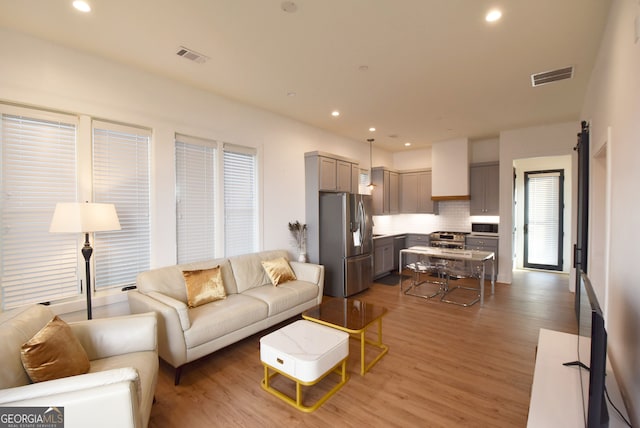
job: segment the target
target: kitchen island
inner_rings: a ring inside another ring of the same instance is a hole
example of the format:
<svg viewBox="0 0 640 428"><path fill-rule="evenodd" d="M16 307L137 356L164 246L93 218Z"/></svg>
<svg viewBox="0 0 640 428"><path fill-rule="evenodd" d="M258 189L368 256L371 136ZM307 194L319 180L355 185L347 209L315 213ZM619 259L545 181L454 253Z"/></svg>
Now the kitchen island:
<svg viewBox="0 0 640 428"><path fill-rule="evenodd" d="M408 255L413 255L430 259L461 261L466 261L478 263L481 267L481 272L478 276L479 283L478 296L481 306L484 304L484 290L486 270L486 263L491 261L491 294L495 293L495 253L486 251L445 248L418 246L414 246L409 248L401 250L399 257L400 261L399 266L399 274L402 275L402 271L405 265L405 260Z"/></svg>

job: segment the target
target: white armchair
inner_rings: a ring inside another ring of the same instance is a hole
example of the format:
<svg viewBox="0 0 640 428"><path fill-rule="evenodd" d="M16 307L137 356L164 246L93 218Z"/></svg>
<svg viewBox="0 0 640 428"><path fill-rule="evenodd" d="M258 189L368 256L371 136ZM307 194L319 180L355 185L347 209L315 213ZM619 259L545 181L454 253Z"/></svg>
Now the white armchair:
<svg viewBox="0 0 640 428"><path fill-rule="evenodd" d="M0 403L0 407L35 406L64 407L65 427L147 427L158 375L157 330L156 314L152 313L69 323L74 335L78 338L90 361L90 373L32 384L22 365L20 357L20 347L50 321L54 315L47 307L35 305L0 314Z"/></svg>

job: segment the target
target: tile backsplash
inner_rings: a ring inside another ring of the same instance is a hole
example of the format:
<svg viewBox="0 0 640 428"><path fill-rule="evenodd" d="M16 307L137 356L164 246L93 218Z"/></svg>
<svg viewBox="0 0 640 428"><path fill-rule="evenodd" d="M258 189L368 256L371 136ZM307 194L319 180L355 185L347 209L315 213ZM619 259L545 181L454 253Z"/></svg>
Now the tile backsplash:
<svg viewBox="0 0 640 428"><path fill-rule="evenodd" d="M439 204L439 215L427 214L405 214L378 216L374 216L374 234L380 234L409 233L430 233L436 231L444 231L471 232L470 201L442 201L437 204ZM483 216L483 222L488 220L498 222L500 217L493 217L489 219Z"/></svg>

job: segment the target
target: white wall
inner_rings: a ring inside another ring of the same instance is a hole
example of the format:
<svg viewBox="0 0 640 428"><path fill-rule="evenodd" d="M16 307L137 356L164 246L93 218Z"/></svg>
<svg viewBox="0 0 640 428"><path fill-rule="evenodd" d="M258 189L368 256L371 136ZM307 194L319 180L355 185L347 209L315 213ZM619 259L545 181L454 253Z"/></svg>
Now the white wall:
<svg viewBox="0 0 640 428"><path fill-rule="evenodd" d="M640 19L640 3L636 0L614 0L612 6L596 63L591 77L581 116L591 123L591 154L596 155L606 143L606 156L592 159L591 196L591 212L595 211L593 203L602 203L604 198L594 195L594 191L607 192L611 204L604 213L596 209L595 223L590 223L590 248L609 248L609 254L590 252L589 275L595 278L605 278L605 284L593 284L603 291L606 309L609 357L626 400L628 409L634 426L640 425L640 367L638 363L640 351L640 278L637 267L640 230L638 226L640 169L638 165L640 158L640 41L636 40L633 21Z"/></svg>
<svg viewBox="0 0 640 428"><path fill-rule="evenodd" d="M493 162L499 160L499 148L500 142L499 138L488 138L490 139L475 140L469 141L469 162L472 164L476 163Z"/></svg>
<svg viewBox="0 0 640 428"><path fill-rule="evenodd" d="M422 149L407 149L403 151L393 153L393 164L390 166L394 169L402 170L423 169L432 167L432 149L429 147ZM499 138L489 138L477 140L469 140L468 144L469 160L469 164L499 161Z"/></svg>
<svg viewBox="0 0 640 428"><path fill-rule="evenodd" d="M564 156L518 159L514 161L514 166L516 170L516 203L515 207L516 217L514 221L516 225L515 243L513 247L516 255L516 267L522 269L524 264L524 232L525 202L524 198L525 194L524 188L525 184L524 179L525 172L548 170L564 170L564 199L563 222L564 227L563 252L563 259L562 272L568 273L572 262L571 253L572 245L574 234L571 226L574 213L571 201L572 197L571 191L573 187L573 175L571 167L572 161L572 157L568 155Z"/></svg>
<svg viewBox="0 0 640 428"><path fill-rule="evenodd" d="M431 147L423 149L407 150L399 152L395 152L393 155L393 162L392 169L405 170L424 169L432 167L432 160Z"/></svg>
<svg viewBox="0 0 640 428"><path fill-rule="evenodd" d="M153 130L152 156L152 266L160 266L175 263L175 213L174 132L259 148L262 159L261 168L263 188L263 248L290 248L287 223L293 220L304 220L304 151L322 150L358 160L367 169L369 162L368 143L350 140L292 120L138 70L4 29L0 29L0 47L5 57L0 68L0 97L5 101L76 113L148 127Z"/></svg>
<svg viewBox="0 0 640 428"><path fill-rule="evenodd" d="M580 129L577 121L514 130L504 131L500 133L500 219L499 268L498 281L511 283L512 279L513 256L513 236L509 236L508 231L514 231L513 206L513 169L515 159L536 158L551 156L572 156L572 171L576 171L573 149L576 143L576 134ZM573 224L564 230L572 231L576 229ZM575 206L575 198L571 197L571 205ZM573 188L571 194L576 195Z"/></svg>

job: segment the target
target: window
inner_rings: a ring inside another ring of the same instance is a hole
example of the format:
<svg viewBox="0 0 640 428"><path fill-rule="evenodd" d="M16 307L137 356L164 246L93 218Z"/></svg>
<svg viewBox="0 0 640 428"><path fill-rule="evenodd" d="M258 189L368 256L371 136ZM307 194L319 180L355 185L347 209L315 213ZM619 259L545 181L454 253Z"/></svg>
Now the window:
<svg viewBox="0 0 640 428"><path fill-rule="evenodd" d="M224 149L224 232L225 236L224 243L225 257L258 251L258 207L256 153L255 149L225 144Z"/></svg>
<svg viewBox="0 0 640 428"><path fill-rule="evenodd" d="M371 183L369 171L364 169L360 169L359 172L359 178L358 193L363 194L371 194L371 189L369 188L369 184Z"/></svg>
<svg viewBox="0 0 640 428"><path fill-rule="evenodd" d="M150 223L149 219L150 201L149 157L150 131L144 129L103 122L93 121L93 202L115 204L121 227L119 231L95 233L94 257L95 265L95 288L119 287L134 284L138 273L150 269Z"/></svg>
<svg viewBox="0 0 640 428"><path fill-rule="evenodd" d="M258 202L257 179L257 155L255 149L176 134L176 199L177 255L178 263L187 263L224 256L229 256L258 251ZM217 155L222 151L222 156Z"/></svg>
<svg viewBox="0 0 640 428"><path fill-rule="evenodd" d="M45 302L77 295L79 291L78 268L80 235L48 233L56 202L77 202L76 136L77 118L4 106L0 106L0 138L2 174L0 234L1 243L0 264L2 309L6 309L31 303Z"/></svg>
<svg viewBox="0 0 640 428"><path fill-rule="evenodd" d="M177 257L178 263L185 263L216 258L216 209L217 183L217 145L215 141L205 140L176 134L176 216L177 238Z"/></svg>

